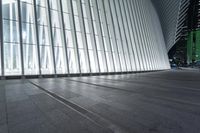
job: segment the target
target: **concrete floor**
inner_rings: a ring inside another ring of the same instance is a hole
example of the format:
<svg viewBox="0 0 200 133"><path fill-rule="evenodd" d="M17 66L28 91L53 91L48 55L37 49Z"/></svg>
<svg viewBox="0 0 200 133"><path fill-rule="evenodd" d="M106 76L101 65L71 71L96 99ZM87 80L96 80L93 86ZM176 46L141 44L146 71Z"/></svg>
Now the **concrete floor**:
<svg viewBox="0 0 200 133"><path fill-rule="evenodd" d="M44 79L22 80L14 80L0 81L0 133L105 133L109 132L124 133L126 132L131 133L200 133L200 72L176 71L170 70L172 71L166 71L150 73L119 75L105 76L83 77Z"/></svg>

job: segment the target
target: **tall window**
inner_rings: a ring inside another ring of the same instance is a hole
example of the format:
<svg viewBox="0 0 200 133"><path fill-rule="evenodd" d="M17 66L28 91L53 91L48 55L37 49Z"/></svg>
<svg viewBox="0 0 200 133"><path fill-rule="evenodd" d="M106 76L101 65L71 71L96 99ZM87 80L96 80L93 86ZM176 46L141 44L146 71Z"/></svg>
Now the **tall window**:
<svg viewBox="0 0 200 133"><path fill-rule="evenodd" d="M128 48L128 44L126 30L124 28L123 17L120 6L121 6L119 2L117 1L115 1L116 11L118 24L119 24L120 33L122 41L122 44L124 52L126 67L127 68L126 71L131 71L131 67L130 56L129 51L130 49Z"/></svg>
<svg viewBox="0 0 200 133"><path fill-rule="evenodd" d="M92 17L91 19L90 13L89 0L83 1L85 0L82 0L82 4L83 16L85 27L86 37L88 46L89 56L91 68L91 71L97 73L95 72L99 72L99 68L98 59L96 51L95 39L93 38L92 31L92 25L91 27L92 23L91 24L92 20Z"/></svg>
<svg viewBox="0 0 200 133"><path fill-rule="evenodd" d="M77 39L78 47L79 54L80 60L81 72L84 73L88 73L89 71L88 59L87 54L87 49L86 45L84 41L84 34L86 33L83 33L83 28L81 24L81 13L79 7L78 9L78 4L81 4L79 3L80 1L78 0L72 0L73 4L74 17L75 23L75 27Z"/></svg>
<svg viewBox="0 0 200 133"><path fill-rule="evenodd" d="M55 56L56 73L59 74L63 74L67 73L67 66L65 48L64 44L63 35L61 31L61 17L60 4L59 0L49 0L50 4L51 23L52 31L53 41Z"/></svg>
<svg viewBox="0 0 200 133"><path fill-rule="evenodd" d="M94 13L99 14L99 19L100 25L102 29L102 33L103 41L105 48L105 53L107 61L108 68L108 72L115 72L116 70L119 71L121 71L115 68L120 68L119 60L114 57L117 57L116 52L117 52L114 48L115 44L116 45L113 41L114 41L114 37L112 36L110 30L111 32L110 27L110 20L109 22L106 16L108 16L108 12L105 8L104 3L104 1L92 0L95 2L94 6L94 12ZM95 7L96 5L98 8ZM97 10L95 10L95 9L99 9ZM116 65L113 64L116 63ZM94 16L96 16L95 14ZM117 63L118 61L118 65Z"/></svg>
<svg viewBox="0 0 200 133"><path fill-rule="evenodd" d="M24 0L20 2L21 6L21 15L22 31L22 35L23 51L24 67L24 71L25 75L30 75L35 74L35 75L39 74L38 57L37 47L36 38L35 23L34 14L34 10L33 1L31 0Z"/></svg>
<svg viewBox="0 0 200 133"><path fill-rule="evenodd" d="M78 53L77 52L76 45L74 43L74 39L72 31L72 15L69 5L70 7L70 0L61 0L62 4L60 5L62 5L64 21L64 26L66 41L67 46L68 60L69 67L70 73L79 73Z"/></svg>
<svg viewBox="0 0 200 133"><path fill-rule="evenodd" d="M41 65L41 70L42 74L54 74L53 53L52 55L52 43L50 39L50 27L48 19L47 1L45 0L36 0L37 16L37 24L38 30L39 36L38 34L39 40L40 57Z"/></svg>
<svg viewBox="0 0 200 133"><path fill-rule="evenodd" d="M121 63L121 71L126 71L126 67L127 68L125 59L124 50L123 46L122 39L120 31L121 31L119 26L119 22L117 18L116 9L115 5L114 4L113 0L108 1L110 2L110 6L113 18L113 22L114 28L116 35L115 33L116 39L116 44L118 48L119 59Z"/></svg>
<svg viewBox="0 0 200 133"><path fill-rule="evenodd" d="M2 10L3 23L3 27L4 35L3 39L4 43L4 61L5 75L20 75L22 74L21 61L20 48L19 33L19 29L18 10L18 5L17 0L2 0L2 4L3 12Z"/></svg>
<svg viewBox="0 0 200 133"><path fill-rule="evenodd" d="M90 2L90 8L92 16L92 20L94 28L95 40L96 40L97 52L99 58L100 72L106 72L108 71L106 67L106 62L106 60L108 65L107 66L109 67L111 66L110 61L107 56L107 54L105 54L105 47L103 47L103 43L104 42L100 43L100 36L101 36L98 31L100 31L100 26L101 26L99 22L97 21L98 13L98 9L96 3L96 1L94 0L89 0ZM102 29L103 31L103 27L101 27Z"/></svg>

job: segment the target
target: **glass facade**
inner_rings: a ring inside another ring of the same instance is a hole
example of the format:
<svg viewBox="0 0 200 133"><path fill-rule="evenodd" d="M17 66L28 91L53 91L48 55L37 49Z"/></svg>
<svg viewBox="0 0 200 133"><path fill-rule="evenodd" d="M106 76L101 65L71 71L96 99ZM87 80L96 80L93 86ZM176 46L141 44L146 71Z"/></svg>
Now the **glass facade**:
<svg viewBox="0 0 200 133"><path fill-rule="evenodd" d="M119 72L146 71L168 69L169 65L166 50L164 46L164 40L162 36L159 20L148 17L149 12L145 0L137 1L125 0L1 0L1 15L2 22L0 23L2 30L1 37L0 76L31 75L45 75L64 74L99 73ZM158 24L157 30L154 28L155 24L154 23ZM156 13L152 11L153 14L157 17Z"/></svg>

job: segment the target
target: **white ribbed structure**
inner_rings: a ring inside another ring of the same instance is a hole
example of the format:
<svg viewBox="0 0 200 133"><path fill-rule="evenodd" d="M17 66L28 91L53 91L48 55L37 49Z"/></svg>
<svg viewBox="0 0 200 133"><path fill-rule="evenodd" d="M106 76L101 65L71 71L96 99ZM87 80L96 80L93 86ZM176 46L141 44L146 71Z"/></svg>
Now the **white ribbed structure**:
<svg viewBox="0 0 200 133"><path fill-rule="evenodd" d="M72 74L97 73L133 72L136 71L148 71L169 69L169 63L164 39L159 19L151 0L16 0L1 0L2 14L2 19L1 27L3 31L0 37L3 38L1 42L1 76L26 75L39 75ZM170 31L175 27L168 27ZM173 38L170 35L167 39Z"/></svg>
<svg viewBox="0 0 200 133"><path fill-rule="evenodd" d="M176 34L179 15L180 8L181 2L183 0L152 0L153 3L157 11L158 12L162 27L165 40L167 48L167 50L170 50L173 46L175 44L176 38Z"/></svg>

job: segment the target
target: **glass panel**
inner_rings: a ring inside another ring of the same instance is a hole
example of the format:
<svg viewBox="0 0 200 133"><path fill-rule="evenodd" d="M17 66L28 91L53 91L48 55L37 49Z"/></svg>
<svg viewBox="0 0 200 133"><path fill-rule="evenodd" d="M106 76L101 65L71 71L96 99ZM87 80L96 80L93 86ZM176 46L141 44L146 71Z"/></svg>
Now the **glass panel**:
<svg viewBox="0 0 200 133"><path fill-rule="evenodd" d="M104 59L106 58L103 58L103 51L98 51L99 60L100 68L101 73L102 72L106 72L106 68L104 62L106 61Z"/></svg>
<svg viewBox="0 0 200 133"><path fill-rule="evenodd" d="M83 20L81 12L79 11L82 11L78 8L80 8L78 1L79 3L79 0L73 0L73 9L74 13L75 25L76 34L77 38L78 48L80 60L81 71L82 73L86 73L89 72L89 68L88 59L87 50L84 32L83 25Z"/></svg>
<svg viewBox="0 0 200 133"><path fill-rule="evenodd" d="M58 9L59 5L58 7L59 1L57 0L49 0L50 2L50 9L58 10Z"/></svg>
<svg viewBox="0 0 200 133"><path fill-rule="evenodd" d="M63 74L67 73L66 70L67 67L66 64L65 60L66 61L65 55L66 55L64 52L63 47L54 47L55 53L56 66L56 70L58 74Z"/></svg>
<svg viewBox="0 0 200 133"><path fill-rule="evenodd" d="M23 49L24 63L24 67L25 75L34 75L39 74L38 60L37 47L36 45L32 45L28 44L30 45L23 44Z"/></svg>
<svg viewBox="0 0 200 133"><path fill-rule="evenodd" d="M69 65L70 73L77 73L78 71L78 65L76 61L77 61L75 54L75 50L71 48L68 48L68 55Z"/></svg>
<svg viewBox="0 0 200 133"><path fill-rule="evenodd" d="M80 32L77 32L77 36L78 48L84 48L83 44L82 35Z"/></svg>
<svg viewBox="0 0 200 133"><path fill-rule="evenodd" d="M25 75L35 75L39 74L38 57L37 47L36 42L36 36L34 16L34 8L32 2L32 0L26 0L29 2L21 1L21 9L22 27L22 33L23 51L24 67L24 71Z"/></svg>
<svg viewBox="0 0 200 133"><path fill-rule="evenodd" d="M66 13L70 13L69 9L68 5L69 6L68 4L69 0L61 0L62 4L63 12Z"/></svg>
<svg viewBox="0 0 200 133"><path fill-rule="evenodd" d="M42 26L47 26L48 24L48 22L47 15L48 17L47 13L46 9L47 11L46 7L44 8L39 6L35 7L37 8L37 23Z"/></svg>
<svg viewBox="0 0 200 133"><path fill-rule="evenodd" d="M41 45L50 45L50 41L49 38L50 40L49 35L49 31L47 26L42 26L38 25L39 39L40 46Z"/></svg>
<svg viewBox="0 0 200 133"><path fill-rule="evenodd" d="M96 51L94 50L96 50L95 43L95 39L93 39L92 32L92 27L89 25L92 25L90 18L89 11L90 13L89 5L85 3L82 3L83 14L84 18L85 29L87 42L89 53L89 57L90 61L91 69L92 72L97 73L99 70L97 55Z"/></svg>
<svg viewBox="0 0 200 133"><path fill-rule="evenodd" d="M53 60L51 48L50 46L40 46L40 54L41 58L40 56L41 64L41 68L42 74L53 74L54 71L52 70L54 70L53 65L53 63L52 58Z"/></svg>
<svg viewBox="0 0 200 133"><path fill-rule="evenodd" d="M107 72L107 67L106 63L107 64L109 63L107 59L107 63L106 62L107 57L106 56L104 47L105 45L103 41L102 30L103 28L101 24L100 23L99 24L100 20L99 16L98 11L101 9L97 8L97 2L99 1L91 0L90 1L90 7L92 15L92 20L94 27L94 31L96 43L98 53L99 61L100 68L100 72Z"/></svg>
<svg viewBox="0 0 200 133"><path fill-rule="evenodd" d="M76 52L77 50L75 48L74 40L75 38L72 33L73 33L72 30L72 15L69 7L70 3L70 0L61 0L62 4L61 4L62 6L64 19L64 23L65 27L64 25L65 30L66 40L67 47L68 61L70 73L77 73L79 72L78 57L78 53Z"/></svg>
<svg viewBox="0 0 200 133"><path fill-rule="evenodd" d="M18 15L17 12L18 14L17 1L15 0L2 0L2 15L3 19L14 20L18 20Z"/></svg>
<svg viewBox="0 0 200 133"><path fill-rule="evenodd" d="M114 24L114 27L116 31L117 40L117 44L120 58L121 61L122 71L127 71L127 66L130 71L130 64L129 55L126 54L128 54L128 50L127 45L126 38L123 28L121 16L120 10L118 6L117 5L116 3L116 7L112 6L115 5L114 2L115 1L109 1L113 3L109 4L111 5L111 9L113 16L114 22L113 20ZM115 2L117 3L117 1Z"/></svg>
<svg viewBox="0 0 200 133"><path fill-rule="evenodd" d="M35 34L36 36L35 27L33 24L26 23L22 23L22 39L23 43L30 44L36 44L36 39Z"/></svg>
<svg viewBox="0 0 200 133"><path fill-rule="evenodd" d="M96 63L93 50L89 50L89 54L91 67L91 71L95 73L95 72L99 72L98 71L96 67Z"/></svg>
<svg viewBox="0 0 200 133"><path fill-rule="evenodd" d="M69 15L71 14L64 13L64 19L65 29L71 30L70 19Z"/></svg>
<svg viewBox="0 0 200 133"><path fill-rule="evenodd" d="M31 4L24 2L21 1L21 21L25 23L34 23L34 15L33 4ZM29 0L30 2L32 1L30 0Z"/></svg>
<svg viewBox="0 0 200 133"><path fill-rule="evenodd" d="M33 4L33 1L31 0L22 0L23 2Z"/></svg>
<svg viewBox="0 0 200 133"><path fill-rule="evenodd" d="M3 13L3 23L4 39L4 59L5 75L20 75L22 74L21 61L20 49L19 40L19 27L18 16L17 1L13 0L2 0L2 4L3 10L2 15Z"/></svg>
<svg viewBox="0 0 200 133"><path fill-rule="evenodd" d="M61 27L60 24L61 20L60 19L60 15L58 11L55 11L51 10L51 16L52 26L53 28L57 27L55 28L60 28Z"/></svg>
<svg viewBox="0 0 200 133"><path fill-rule="evenodd" d="M53 40L54 46L58 46L62 47L63 45L61 34L61 29L55 28L51 29L53 30Z"/></svg>
<svg viewBox="0 0 200 133"><path fill-rule="evenodd" d="M81 72L83 73L87 73L89 71L85 60L86 60L85 54L86 56L86 51L82 49L79 49L80 62L81 68Z"/></svg>
<svg viewBox="0 0 200 133"><path fill-rule="evenodd" d="M39 46L40 51L40 55L41 73L44 74L54 74L53 56L51 43L50 40L50 27L48 21L47 1L45 0L36 0L37 7L36 5L37 11L36 9L37 15L38 28L39 36L38 34L39 39L39 43L40 47Z"/></svg>
<svg viewBox="0 0 200 133"><path fill-rule="evenodd" d="M46 7L46 0L36 0L36 4L37 6L41 6Z"/></svg>
<svg viewBox="0 0 200 133"><path fill-rule="evenodd" d="M6 76L11 75L20 75L22 74L21 71L22 73L21 64L20 47L20 45L16 43L4 43L4 60L5 74Z"/></svg>
<svg viewBox="0 0 200 133"><path fill-rule="evenodd" d="M66 58L67 58L65 53L66 53L64 45L63 37L64 37L61 31L61 13L58 5L59 3L60 5L59 0L50 0L50 7L51 17L52 31L53 38L52 39L54 48L55 56L56 73L59 74L63 74L67 73L67 69Z"/></svg>
<svg viewBox="0 0 200 133"><path fill-rule="evenodd" d="M7 20L3 20L3 24L4 38L4 42L12 42L19 43L19 32L18 25L19 25L18 21Z"/></svg>
<svg viewBox="0 0 200 133"><path fill-rule="evenodd" d="M123 19L123 15L121 13L120 5L116 0L116 12L118 23L119 29L121 29L120 31L121 41L120 39L122 47L124 52L124 56L126 65L126 69L127 67L126 71L131 71L132 68L131 67L130 59L129 50L130 50L128 46L127 37L128 37L126 33L125 29L123 25L124 25L123 21L122 17Z"/></svg>
<svg viewBox="0 0 200 133"><path fill-rule="evenodd" d="M74 47L72 38L72 34L71 31L67 30L64 32L66 32L66 36L67 46L70 47Z"/></svg>

